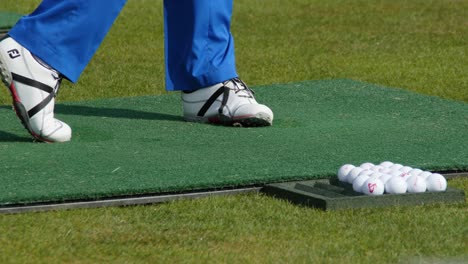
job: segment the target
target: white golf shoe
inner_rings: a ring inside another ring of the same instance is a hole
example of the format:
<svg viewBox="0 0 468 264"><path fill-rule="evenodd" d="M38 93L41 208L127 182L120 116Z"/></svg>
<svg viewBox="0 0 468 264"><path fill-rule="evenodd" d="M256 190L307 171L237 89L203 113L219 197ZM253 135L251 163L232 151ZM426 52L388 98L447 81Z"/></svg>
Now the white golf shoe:
<svg viewBox="0 0 468 264"><path fill-rule="evenodd" d="M199 122L219 124L230 126L256 127L259 126L268 126L272 125L273 119L273 113L270 108L262 104L257 103L254 97L254 92L248 88L246 84L238 78L234 78L224 82L205 88L197 90L193 92L182 92L182 96L184 116L185 120L195 122Z"/></svg>
<svg viewBox="0 0 468 264"><path fill-rule="evenodd" d="M71 140L71 128L66 124L54 118L54 110L55 98L61 83L61 77L59 73L34 56L25 48L8 36L0 40L0 75L2 80L10 91L13 101L14 110L24 126L36 140L47 142L64 142Z"/></svg>

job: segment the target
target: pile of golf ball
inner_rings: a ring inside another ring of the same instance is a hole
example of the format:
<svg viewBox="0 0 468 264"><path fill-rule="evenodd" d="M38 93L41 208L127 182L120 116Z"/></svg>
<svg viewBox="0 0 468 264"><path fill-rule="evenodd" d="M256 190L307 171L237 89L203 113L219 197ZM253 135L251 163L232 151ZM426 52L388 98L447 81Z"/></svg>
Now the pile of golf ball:
<svg viewBox="0 0 468 264"><path fill-rule="evenodd" d="M381 195L385 193L391 194L416 193L420 193L428 191L433 192L438 192L445 191L447 187L447 181L441 174L424 171L420 169L402 165L388 161L385 161L377 165L367 162L357 166L346 164L340 167L338 171L338 179L343 182L346 182L353 185L353 190L368 195Z"/></svg>

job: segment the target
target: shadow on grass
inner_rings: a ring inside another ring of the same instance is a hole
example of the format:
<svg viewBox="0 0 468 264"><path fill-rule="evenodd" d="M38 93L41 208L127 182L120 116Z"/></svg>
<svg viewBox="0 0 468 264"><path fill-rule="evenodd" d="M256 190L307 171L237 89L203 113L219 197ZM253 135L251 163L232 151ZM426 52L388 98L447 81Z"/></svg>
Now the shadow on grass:
<svg viewBox="0 0 468 264"><path fill-rule="evenodd" d="M175 115L152 112L147 112L129 109L111 108L94 107L73 105L56 105L55 109L57 113L68 115L93 116L101 117L122 118L133 119L156 120L174 121L185 122L185 120L180 116Z"/></svg>
<svg viewBox="0 0 468 264"><path fill-rule="evenodd" d="M0 142L32 142L33 140L29 137L24 137L8 132L4 131L0 131ZM14 111L12 111L12 107L11 106L3 105L1 107L0 105L0 109L4 109L7 110L8 113L4 113L7 114L15 115ZM19 121L19 119L17 125L21 125ZM27 135L26 129L25 131L25 135Z"/></svg>
<svg viewBox="0 0 468 264"><path fill-rule="evenodd" d="M0 142L33 142L33 138L32 140L31 137L26 137L18 136L18 135L3 131L0 131ZM26 131L25 133L27 133Z"/></svg>
<svg viewBox="0 0 468 264"><path fill-rule="evenodd" d="M121 118L132 119L155 120L171 121L182 122L186 122L181 116L175 115L152 112L148 112L128 109L112 108L104 108L83 106L71 105L55 105L56 113L68 115L93 116L100 117ZM29 137L23 137L4 131L0 131L0 142L32 142L33 140ZM0 110L1 109L11 110L11 106L0 106Z"/></svg>

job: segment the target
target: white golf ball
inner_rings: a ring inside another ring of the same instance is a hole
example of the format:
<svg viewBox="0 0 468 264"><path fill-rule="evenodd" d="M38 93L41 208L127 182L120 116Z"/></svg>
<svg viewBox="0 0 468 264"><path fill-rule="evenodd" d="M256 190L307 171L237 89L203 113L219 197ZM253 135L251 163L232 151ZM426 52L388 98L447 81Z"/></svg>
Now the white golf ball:
<svg viewBox="0 0 468 264"><path fill-rule="evenodd" d="M394 166L394 163L389 161L385 161L379 164L380 166L388 168L392 166L393 164Z"/></svg>
<svg viewBox="0 0 468 264"><path fill-rule="evenodd" d="M424 171L417 176L419 176L425 179L427 179L431 174L432 176L432 172L426 171Z"/></svg>
<svg viewBox="0 0 468 264"><path fill-rule="evenodd" d="M355 166L350 164L345 164L339 168L338 173L337 175L339 180L343 182L346 182L346 177L350 171L354 168L355 168Z"/></svg>
<svg viewBox="0 0 468 264"><path fill-rule="evenodd" d="M353 190L357 192L362 192L362 187L365 181L366 181L370 178L366 175L360 175L354 180L353 185Z"/></svg>
<svg viewBox="0 0 468 264"><path fill-rule="evenodd" d="M399 175L402 179L406 181L407 180L412 176L412 175L407 172L401 172L401 174Z"/></svg>
<svg viewBox="0 0 468 264"><path fill-rule="evenodd" d="M348 183L352 184L354 180L358 177L359 174L363 169L359 167L356 167L354 168L350 171L346 177L346 179Z"/></svg>
<svg viewBox="0 0 468 264"><path fill-rule="evenodd" d="M365 175L369 175L375 172L369 169L365 169L361 171L358 176Z"/></svg>
<svg viewBox="0 0 468 264"><path fill-rule="evenodd" d="M389 167L393 170L398 170L404 166L402 165L397 163L395 164L394 164L391 166Z"/></svg>
<svg viewBox="0 0 468 264"><path fill-rule="evenodd" d="M392 170L389 174L393 177L401 177L399 176L403 173L397 170Z"/></svg>
<svg viewBox="0 0 468 264"><path fill-rule="evenodd" d="M407 191L411 193L421 193L426 191L427 187L426 181L421 177L417 176L411 176L406 180L408 187Z"/></svg>
<svg viewBox="0 0 468 264"><path fill-rule="evenodd" d="M427 186L427 190L430 191L438 192L445 191L447 187L447 182L444 176L440 174L436 173L435 173L426 178L426 182Z"/></svg>
<svg viewBox="0 0 468 264"><path fill-rule="evenodd" d="M377 165L371 168L370 169L370 170L378 172L379 171L385 167L379 166L381 165Z"/></svg>
<svg viewBox="0 0 468 264"><path fill-rule="evenodd" d="M421 169L415 168L411 170L408 172L412 175L413 175L417 176L423 172Z"/></svg>
<svg viewBox="0 0 468 264"><path fill-rule="evenodd" d="M388 174L393 170L387 167L383 167L383 168L378 171L385 174Z"/></svg>
<svg viewBox="0 0 468 264"><path fill-rule="evenodd" d="M364 183L362 187L362 193L366 194L367 195L374 195L372 196L378 195L382 195L384 192L384 185L380 179L371 177L367 180Z"/></svg>
<svg viewBox="0 0 468 264"><path fill-rule="evenodd" d="M369 175L368 176L372 178L378 178L382 176L383 174L379 172L374 172Z"/></svg>
<svg viewBox="0 0 468 264"><path fill-rule="evenodd" d="M366 163L362 163L359 167L360 167L364 169L369 169L375 166L373 163L367 162Z"/></svg>
<svg viewBox="0 0 468 264"><path fill-rule="evenodd" d="M382 174L379 178L384 184L384 186L386 182L391 178L392 178L392 176L388 174Z"/></svg>
<svg viewBox="0 0 468 264"><path fill-rule="evenodd" d="M406 173L412 170L413 168L408 166L404 166L399 169L401 172L406 172Z"/></svg>
<svg viewBox="0 0 468 264"><path fill-rule="evenodd" d="M385 184L385 192L392 194L401 194L406 193L407 189L407 185L406 181L401 178L397 176L398 177L391 177Z"/></svg>

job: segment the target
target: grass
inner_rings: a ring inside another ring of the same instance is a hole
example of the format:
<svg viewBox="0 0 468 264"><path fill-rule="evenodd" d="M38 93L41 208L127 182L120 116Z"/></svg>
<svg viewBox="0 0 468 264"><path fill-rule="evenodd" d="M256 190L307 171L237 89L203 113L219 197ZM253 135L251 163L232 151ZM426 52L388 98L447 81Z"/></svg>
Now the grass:
<svg viewBox="0 0 468 264"><path fill-rule="evenodd" d="M214 263L225 262L243 263L258 262L276 263L280 262L301 263L333 262L338 263L369 263L382 262L393 263L414 258L460 258L467 253L466 231L467 227L466 205L443 205L374 209L345 210L334 212L327 212L296 206L260 195L254 194L180 201L153 206L138 206L132 207L79 210L0 216L1 248L0 261L24 263L34 259L40 262L116 262L120 263L133 262L163 263L182 262ZM467 180L451 180L450 185L467 189Z"/></svg>
<svg viewBox="0 0 468 264"><path fill-rule="evenodd" d="M0 259L2 263L123 262L269 262L387 263L431 260L458 261L468 256L467 204L353 210L326 212L296 206L261 195L253 194L172 202L161 205L77 210L15 215L0 215ZM251 86L311 79L349 78L401 88L436 96L468 102L468 44L468 22L464 10L468 10L468 1L405 1L275 0L236 0L232 31L236 38L236 53L239 73ZM162 1L134 0L128 3L100 49L76 85L65 84L58 99L65 101L164 93L162 17ZM40 1L2 0L1 9L26 13L31 11ZM454 179L448 185L468 191L468 180ZM0 104L9 104L7 93L0 93Z"/></svg>

